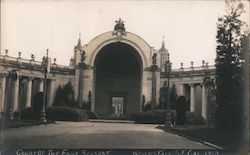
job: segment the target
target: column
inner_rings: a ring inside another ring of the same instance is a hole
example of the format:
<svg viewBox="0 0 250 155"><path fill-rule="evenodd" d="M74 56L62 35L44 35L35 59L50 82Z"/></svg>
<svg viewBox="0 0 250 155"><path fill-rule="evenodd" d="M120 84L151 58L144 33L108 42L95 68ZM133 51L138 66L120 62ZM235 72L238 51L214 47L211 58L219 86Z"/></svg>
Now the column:
<svg viewBox="0 0 250 155"><path fill-rule="evenodd" d="M184 87L185 89L184 84L180 83L182 84L178 84L177 87L178 87L177 90L178 91L177 94L181 96L185 96L185 92Z"/></svg>
<svg viewBox="0 0 250 155"><path fill-rule="evenodd" d="M0 109L1 107L0 112L3 112L5 108L5 93L6 81L6 77L4 74L2 77L0 89L2 90L0 91L1 93L0 106L1 104Z"/></svg>
<svg viewBox="0 0 250 155"><path fill-rule="evenodd" d="M48 105L46 106L52 106L52 104L53 104L56 91L56 80L52 79L49 81L51 81L50 84L50 88L48 96Z"/></svg>
<svg viewBox="0 0 250 155"><path fill-rule="evenodd" d="M150 66L152 67L152 88L151 86L152 91L150 92L152 92L151 97L152 101L151 99L151 108L152 110L156 108L156 103L157 99L156 97L157 91L156 93L157 89L156 91L157 87L157 71L158 67L159 66L155 65Z"/></svg>
<svg viewBox="0 0 250 155"><path fill-rule="evenodd" d="M27 86L27 95L26 93L27 97L26 95L26 101L25 108L30 107L31 107L31 103L32 89L32 78L28 78L27 81L28 79Z"/></svg>
<svg viewBox="0 0 250 155"><path fill-rule="evenodd" d="M195 112L195 84L191 84L190 97L190 110L191 112Z"/></svg>
<svg viewBox="0 0 250 155"><path fill-rule="evenodd" d="M44 83L43 85L44 81L45 80L41 79L38 81L40 82L39 85L39 92L43 92L43 91Z"/></svg>
<svg viewBox="0 0 250 155"><path fill-rule="evenodd" d="M205 85L203 85L202 88L202 116L206 121L207 117L207 93Z"/></svg>
<svg viewBox="0 0 250 155"><path fill-rule="evenodd" d="M14 112L18 110L18 106L19 96L19 78L17 75L17 79L14 81L14 85L13 100L13 110L12 108L13 111L11 112Z"/></svg>

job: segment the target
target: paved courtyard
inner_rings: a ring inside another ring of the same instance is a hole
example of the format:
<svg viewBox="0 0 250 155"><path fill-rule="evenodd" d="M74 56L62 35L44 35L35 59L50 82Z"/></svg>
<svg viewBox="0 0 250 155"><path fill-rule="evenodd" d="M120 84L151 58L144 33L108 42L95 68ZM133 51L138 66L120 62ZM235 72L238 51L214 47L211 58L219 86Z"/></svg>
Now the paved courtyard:
<svg viewBox="0 0 250 155"><path fill-rule="evenodd" d="M124 123L111 123L89 122L56 122L56 124L43 125L39 126L25 127L10 129L3 131L1 135L2 138L3 148L9 149L18 148L64 148L85 148L83 149L92 148L97 148L104 149L108 148L119 149L143 149L147 148L158 149L213 149L213 148L202 144L198 142L192 141L186 138L162 131L162 130L156 128L157 125L140 124Z"/></svg>

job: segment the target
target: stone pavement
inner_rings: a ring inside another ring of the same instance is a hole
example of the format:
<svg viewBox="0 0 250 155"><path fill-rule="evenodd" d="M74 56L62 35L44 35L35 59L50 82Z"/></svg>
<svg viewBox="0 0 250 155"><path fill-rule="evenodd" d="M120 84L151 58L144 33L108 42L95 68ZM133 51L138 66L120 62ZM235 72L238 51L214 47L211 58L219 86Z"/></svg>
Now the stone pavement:
<svg viewBox="0 0 250 155"><path fill-rule="evenodd" d="M3 148L7 149L20 148L29 148L33 149L37 148L41 149L46 148L82 148L86 149L90 148L95 149L106 149L110 148L117 149L144 149L148 148L153 149L214 149L214 148L200 143L195 141L190 140L184 137L169 133L156 128L159 125L143 124L121 123L113 123L105 122L107 123L95 122L56 122L56 124L42 125L38 126L26 127L11 129L6 130L1 133L1 137L3 145Z"/></svg>

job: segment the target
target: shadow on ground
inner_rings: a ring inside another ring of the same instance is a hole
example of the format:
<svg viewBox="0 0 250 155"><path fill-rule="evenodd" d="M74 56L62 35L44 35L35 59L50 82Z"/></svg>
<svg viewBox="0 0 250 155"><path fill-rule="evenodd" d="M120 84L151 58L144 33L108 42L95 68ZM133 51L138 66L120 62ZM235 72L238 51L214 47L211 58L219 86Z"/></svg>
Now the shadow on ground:
<svg viewBox="0 0 250 155"><path fill-rule="evenodd" d="M1 119L0 122L0 128L1 130L5 130L11 128L15 128L29 126L33 126L38 125L47 124L56 123L53 121L48 120L46 123L44 123L37 121L29 120L15 119L11 120L7 119Z"/></svg>

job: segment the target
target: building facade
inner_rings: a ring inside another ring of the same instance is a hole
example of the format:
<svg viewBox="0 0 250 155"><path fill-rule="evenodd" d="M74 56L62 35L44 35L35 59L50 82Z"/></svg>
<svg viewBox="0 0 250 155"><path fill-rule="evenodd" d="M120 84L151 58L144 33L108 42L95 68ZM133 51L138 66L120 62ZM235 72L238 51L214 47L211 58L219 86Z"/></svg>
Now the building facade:
<svg viewBox="0 0 250 155"><path fill-rule="evenodd" d="M160 89L168 79L165 70L164 66L169 59L169 53L165 46L164 40L160 49L156 50L147 43L144 39L137 35L126 31L123 21L120 18L116 23L113 31L107 32L97 36L85 45L82 45L80 37L73 51L69 66L62 66L57 64L55 59L50 65L50 71L47 75L47 106L52 106L54 101L57 88L71 82L74 89L74 99L80 104L89 101L89 93L91 93L91 110L100 115L128 115L142 111L142 104L151 103L152 108L156 108L159 103ZM21 111L26 108L32 106L32 101L34 96L37 92L44 91L44 67L40 61L35 60L34 54L30 59L23 59L20 52L18 57L12 57L8 55L7 49L5 53L0 55L0 80L1 112L10 111ZM190 105L189 110L203 116L207 120L208 104L207 99L208 91L204 83L204 78L208 76L214 78L215 70L214 66L208 66L204 61L201 67L194 67L192 62L190 68L184 68L182 63L180 69L171 70L169 87L176 86L177 94L185 96ZM11 78L10 72L14 70L17 74L16 78Z"/></svg>

